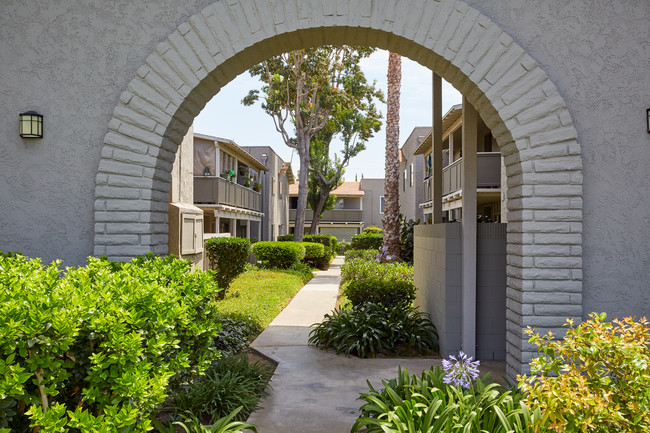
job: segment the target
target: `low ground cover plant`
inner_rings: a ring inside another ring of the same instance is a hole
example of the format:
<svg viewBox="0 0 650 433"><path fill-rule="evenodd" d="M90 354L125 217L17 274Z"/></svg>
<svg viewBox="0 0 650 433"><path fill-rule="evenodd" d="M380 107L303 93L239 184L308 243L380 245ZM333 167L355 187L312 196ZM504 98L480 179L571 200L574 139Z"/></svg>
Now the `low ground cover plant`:
<svg viewBox="0 0 650 433"><path fill-rule="evenodd" d="M351 249L345 252L345 260L346 262L353 259L361 258L367 260L374 261L379 253L379 249Z"/></svg>
<svg viewBox="0 0 650 433"><path fill-rule="evenodd" d="M531 329L526 330L531 342L538 346L540 356L531 362L532 376L519 376L521 389L527 393L526 401L529 405L541 408L544 417L537 424L541 427L548 425L549 430L560 432L588 432L599 433L623 431L637 433L650 431L650 331L646 317L637 321L631 317L607 323L605 313L592 313L589 320L575 327L572 320L567 320L568 329L563 339L557 341L552 334L540 335Z"/></svg>
<svg viewBox="0 0 650 433"><path fill-rule="evenodd" d="M22 432L38 426L44 431L75 429L83 431L147 431L150 425L149 417L165 397L168 384L203 372L220 353L211 344L219 330L215 298L220 290L208 273L191 271L191 262L150 256L123 263L91 258L86 266L59 270L60 261L45 266L38 260L3 254L0 258L0 389L3 412L0 429Z"/></svg>
<svg viewBox="0 0 650 433"><path fill-rule="evenodd" d="M257 258L264 264L272 268L280 268L284 269L288 268L294 264L300 262L305 256L305 246L300 242L265 241L258 242L253 245L253 252Z"/></svg>
<svg viewBox="0 0 650 433"><path fill-rule="evenodd" d="M251 251L251 244L249 240L245 238L231 237L217 237L206 240L205 244L206 254L210 264L210 268L215 272L213 274L218 286L223 289L219 294L219 298L223 299L232 281L235 277L243 272Z"/></svg>
<svg viewBox="0 0 650 433"><path fill-rule="evenodd" d="M400 368L397 378L389 380L382 380L383 389L377 390L369 383L370 392L360 394L359 399L365 403L360 407L361 415L352 428L351 432L363 431L369 433L426 432L430 433L447 432L534 433L533 423L541 417L540 409L530 410L523 401L524 395L513 389L507 389L484 378L478 377L478 363L461 354L453 360L448 360L444 368L436 366L420 375L409 376L408 371Z"/></svg>
<svg viewBox="0 0 650 433"><path fill-rule="evenodd" d="M323 349L334 349L337 354L352 355L363 358L374 357L380 354L392 356L399 355L429 354L437 350L438 334L428 314L420 312L411 307L386 308L382 305L371 303L356 306L349 310L336 310L330 314L325 315L325 319L310 332L309 344L315 345Z"/></svg>
<svg viewBox="0 0 650 433"><path fill-rule="evenodd" d="M416 289L413 280L413 268L405 263L378 263L373 260L358 258L346 261L341 269L342 292L354 306L360 305L367 302L377 303L387 307L403 305L410 305L415 298Z"/></svg>

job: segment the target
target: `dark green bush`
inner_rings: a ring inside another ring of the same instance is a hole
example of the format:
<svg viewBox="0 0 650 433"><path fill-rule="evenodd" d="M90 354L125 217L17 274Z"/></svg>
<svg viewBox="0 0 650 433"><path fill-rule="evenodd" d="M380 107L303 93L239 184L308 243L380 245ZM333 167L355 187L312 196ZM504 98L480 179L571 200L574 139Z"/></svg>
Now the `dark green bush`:
<svg viewBox="0 0 650 433"><path fill-rule="evenodd" d="M218 237L208 239L205 243L206 254L210 263L210 268L214 271L214 277L219 287L223 289L218 296L223 299L230 284L235 277L243 272L251 251L251 244L249 240L245 238L229 237Z"/></svg>
<svg viewBox="0 0 650 433"><path fill-rule="evenodd" d="M351 244L350 248L355 249L380 249L382 245L383 237L382 233L366 232L352 236L351 240Z"/></svg>
<svg viewBox="0 0 650 433"><path fill-rule="evenodd" d="M265 242L259 242L253 245L253 252L257 258L270 267L274 267L286 269L292 265L301 261L305 256L305 247L299 242L263 241Z"/></svg>
<svg viewBox="0 0 650 433"><path fill-rule="evenodd" d="M284 235L281 235L277 237L277 241L293 241L294 239L294 235L292 234L288 234Z"/></svg>
<svg viewBox="0 0 650 433"><path fill-rule="evenodd" d="M367 260L359 258L347 261L342 267L341 271L342 279L342 292L354 306L369 302L381 304L387 307L411 304L415 297L415 288L413 280L413 268L403 263L377 263L373 260Z"/></svg>
<svg viewBox="0 0 650 433"><path fill-rule="evenodd" d="M260 334L262 330L258 324L250 317L246 317L242 315L234 314L230 314L225 316L220 316L219 320L221 325L221 329L213 341L213 345L216 349L220 350L223 355L230 355L238 353L247 348L254 337Z"/></svg>
<svg viewBox="0 0 650 433"><path fill-rule="evenodd" d="M363 233L376 233L383 234L383 229L373 225L365 228L364 227Z"/></svg>
<svg viewBox="0 0 650 433"><path fill-rule="evenodd" d="M87 266L60 271L58 261L44 267L40 261L17 255L0 257L0 395L4 396L3 406L10 407L16 413L4 415L2 422L13 431L22 431L25 425L39 426L42 431L126 431L145 432L149 426L149 416L164 399L169 381L202 373L219 354L211 344L219 329L215 298L219 290L209 273L191 270L191 262L150 256L127 263L114 263L90 257Z"/></svg>
<svg viewBox="0 0 650 433"><path fill-rule="evenodd" d="M417 311L411 307L386 308L379 304L368 303L354 307L350 310L336 310L331 314L326 315L323 321L310 332L309 343L324 349L334 349L337 354L353 355L363 358L374 357L378 354L401 355L427 354L437 350L437 332L428 315Z"/></svg>
<svg viewBox="0 0 650 433"><path fill-rule="evenodd" d="M402 216L400 219L400 237L401 251L400 258L404 261L410 264L413 264L414 238L414 227L419 224L419 219L416 221L410 219L407 221Z"/></svg>
<svg viewBox="0 0 650 433"><path fill-rule="evenodd" d="M250 364L247 354L240 354L223 358L214 362L203 376L198 377L186 386L172 393L166 404L166 408L174 413L176 417L187 420L188 413L202 421L209 418L212 422L230 413L241 406L242 410L236 415L235 420L245 421L251 413L258 408L272 374L270 366L259 363Z"/></svg>
<svg viewBox="0 0 650 433"><path fill-rule="evenodd" d="M345 254L345 260L346 262L350 260L359 258L367 260L375 260L377 255L379 254L379 249L349 249Z"/></svg>

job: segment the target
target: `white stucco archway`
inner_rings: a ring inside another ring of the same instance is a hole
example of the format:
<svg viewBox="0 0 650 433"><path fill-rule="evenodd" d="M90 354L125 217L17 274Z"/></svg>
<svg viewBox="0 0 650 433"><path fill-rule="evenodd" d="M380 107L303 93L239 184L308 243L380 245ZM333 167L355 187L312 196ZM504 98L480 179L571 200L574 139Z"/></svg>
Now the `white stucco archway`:
<svg viewBox="0 0 650 433"><path fill-rule="evenodd" d="M374 46L402 54L435 71L465 95L491 129L505 158L508 178L507 361L510 374L519 371L534 353L522 331L528 325L559 330L567 316L580 317L582 312L582 165L577 135L564 100L541 67L489 18L459 0L353 0L347 1L233 0L216 2L185 22L157 46L122 94L109 125L96 178L94 254L122 260L149 252L167 253L167 204L171 169L178 143L204 105L235 76L272 55L307 46L342 43Z"/></svg>

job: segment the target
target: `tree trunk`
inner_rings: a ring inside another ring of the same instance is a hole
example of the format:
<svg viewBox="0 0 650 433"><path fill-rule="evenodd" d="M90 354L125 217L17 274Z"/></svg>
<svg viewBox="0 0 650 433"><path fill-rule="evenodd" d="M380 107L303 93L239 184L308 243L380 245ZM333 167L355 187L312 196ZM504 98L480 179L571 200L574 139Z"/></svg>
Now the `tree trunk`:
<svg viewBox="0 0 650 433"><path fill-rule="evenodd" d="M399 119L401 76L401 57L397 54L390 52L387 79L387 101L386 134L385 181L385 210L383 222L383 247L386 247L388 254L398 256L400 252L399 199Z"/></svg>
<svg viewBox="0 0 650 433"><path fill-rule="evenodd" d="M308 146L306 151L299 151L300 166L299 179L299 190L294 233L294 241L302 241L304 234L305 216L307 204L309 168L309 150Z"/></svg>
<svg viewBox="0 0 650 433"><path fill-rule="evenodd" d="M329 196L328 192L324 195L321 189L319 196L318 204L314 210L313 217L310 229L310 234L318 234L318 228L321 216L321 214Z"/></svg>

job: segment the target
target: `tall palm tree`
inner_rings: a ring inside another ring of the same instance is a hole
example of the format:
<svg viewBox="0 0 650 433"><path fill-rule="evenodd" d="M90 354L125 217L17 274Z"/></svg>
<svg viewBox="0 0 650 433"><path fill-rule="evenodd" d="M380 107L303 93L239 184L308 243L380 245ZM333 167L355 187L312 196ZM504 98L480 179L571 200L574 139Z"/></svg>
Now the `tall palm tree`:
<svg viewBox="0 0 650 433"><path fill-rule="evenodd" d="M383 238L383 249L389 255L398 257L400 252L399 191L399 120L401 77L401 56L394 53L389 53L389 58L387 78L387 102L386 135L385 176L385 206L383 222L384 231Z"/></svg>

